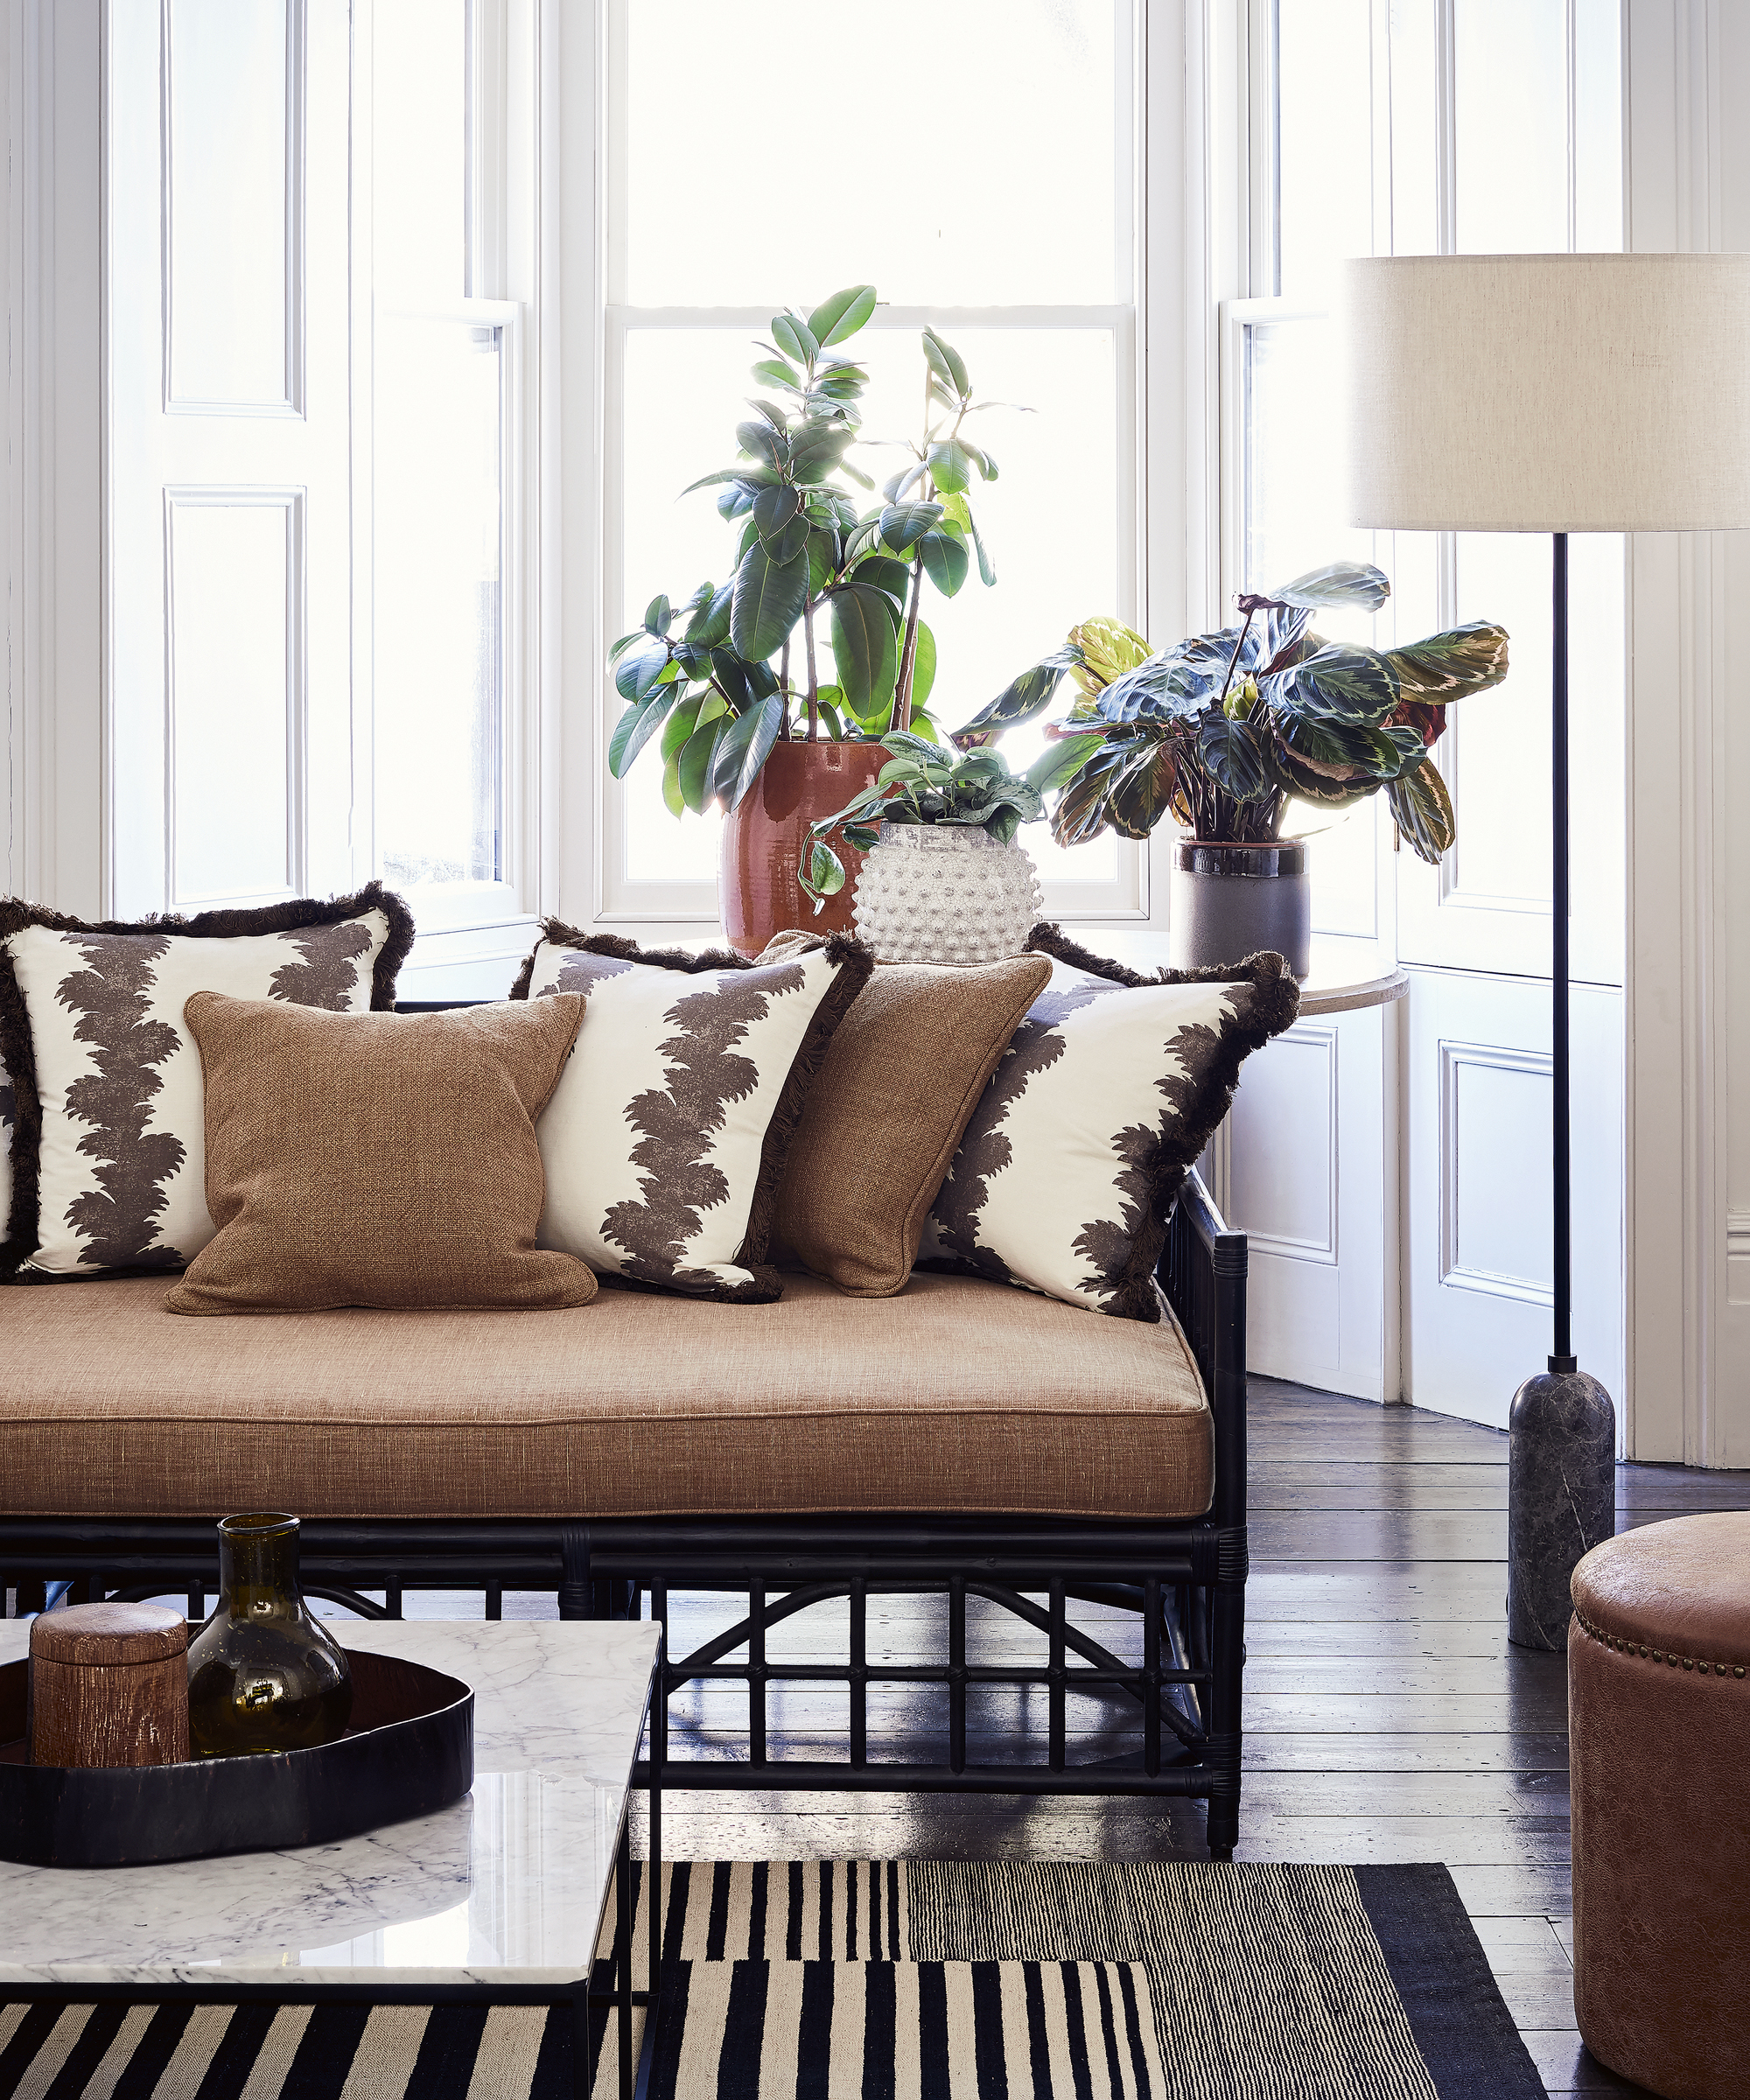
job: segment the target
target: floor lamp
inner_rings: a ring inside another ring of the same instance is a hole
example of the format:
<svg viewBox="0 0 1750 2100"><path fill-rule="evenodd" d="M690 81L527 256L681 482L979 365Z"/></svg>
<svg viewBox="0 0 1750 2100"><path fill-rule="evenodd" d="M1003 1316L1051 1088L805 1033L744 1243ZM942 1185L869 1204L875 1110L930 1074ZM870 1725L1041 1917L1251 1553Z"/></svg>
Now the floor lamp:
<svg viewBox="0 0 1750 2100"><path fill-rule="evenodd" d="M1346 263L1341 310L1352 524L1407 531L1545 532L1553 536L1552 800L1554 1333L1547 1368L1519 1387L1509 1414L1508 1637L1545 1650L1565 1646L1572 1569L1583 1552L1614 1531L1615 1424L1610 1395L1578 1368L1572 1345L1570 1155L1568 673L1568 536L1571 533L1724 529L1750 525L1750 255L1558 255L1374 258Z"/></svg>

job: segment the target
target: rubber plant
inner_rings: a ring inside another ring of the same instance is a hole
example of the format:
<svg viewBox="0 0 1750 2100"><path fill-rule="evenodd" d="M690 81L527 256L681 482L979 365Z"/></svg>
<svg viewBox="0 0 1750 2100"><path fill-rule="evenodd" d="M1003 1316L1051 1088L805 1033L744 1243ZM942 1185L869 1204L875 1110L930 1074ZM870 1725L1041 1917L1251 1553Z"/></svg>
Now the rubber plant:
<svg viewBox="0 0 1750 2100"><path fill-rule="evenodd" d="M626 704L610 737L609 771L620 779L659 731L665 799L673 812L738 806L780 738L877 740L891 732L932 727L924 711L935 676L935 639L920 612L924 584L951 598L966 582L974 556L984 585L997 580L968 501L973 481L997 479L997 461L963 433L968 417L990 404L976 400L962 358L931 328L922 331L926 404L920 440L906 442L913 458L886 483L881 501L862 508L846 482L870 492L875 484L844 456L859 438L866 368L835 352L863 329L876 308L875 289L866 284L840 290L804 316L793 309L776 316L752 374L766 390L737 428L738 460L682 493L714 487L718 512L737 531L732 573L676 604L664 595L652 599L641 626L611 648L615 687ZM831 678L822 679L822 652L830 648Z"/></svg>
<svg viewBox="0 0 1750 2100"><path fill-rule="evenodd" d="M1166 816L1206 843L1267 843L1277 838L1292 800L1337 811L1383 789L1400 833L1424 861L1438 862L1456 835L1451 797L1430 755L1452 703L1498 684L1508 672L1508 634L1500 626L1477 621L1390 650L1323 640L1309 625L1315 612L1339 607L1376 612L1390 594L1387 577L1376 566L1334 561L1270 592L1239 596L1240 623L1154 653L1142 636L1114 620L1093 620L1072 630L1064 648L1025 673L953 736L961 748L985 747L1004 730L1046 711L1064 676L1073 676L1081 692L1066 718L1047 733L1075 741L1084 755L1060 778L1052 830L1060 844L1079 844L1109 827L1127 839L1144 839Z"/></svg>

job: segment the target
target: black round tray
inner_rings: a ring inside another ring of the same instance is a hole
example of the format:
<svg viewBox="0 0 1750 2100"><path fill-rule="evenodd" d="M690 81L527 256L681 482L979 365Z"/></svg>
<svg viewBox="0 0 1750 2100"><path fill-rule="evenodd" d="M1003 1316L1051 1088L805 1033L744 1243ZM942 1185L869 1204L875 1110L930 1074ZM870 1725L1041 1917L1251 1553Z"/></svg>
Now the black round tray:
<svg viewBox="0 0 1750 2100"><path fill-rule="evenodd" d="M53 1866L116 1866L317 1844L434 1811L468 1793L473 1780L473 1691L468 1685L438 1670L393 1656L353 1649L354 1706L348 1732L322 1747L150 1767L86 1768L31 1766L25 1760L27 1662L0 1666L0 1860Z"/></svg>

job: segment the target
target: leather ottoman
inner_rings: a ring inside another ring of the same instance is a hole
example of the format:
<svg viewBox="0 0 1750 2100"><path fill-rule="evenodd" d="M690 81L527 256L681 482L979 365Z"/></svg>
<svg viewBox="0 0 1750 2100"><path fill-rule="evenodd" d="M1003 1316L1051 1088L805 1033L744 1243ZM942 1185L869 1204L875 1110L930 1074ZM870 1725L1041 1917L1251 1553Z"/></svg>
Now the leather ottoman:
<svg viewBox="0 0 1750 2100"><path fill-rule="evenodd" d="M1750 2100L1750 2056L1741 2026L1750 1984L1750 1511L1690 1517L1651 1525L1610 1539L1583 1558L1573 1574L1569 1658L1576 2020L1589 2050L1611 2069L1671 2100Z"/></svg>

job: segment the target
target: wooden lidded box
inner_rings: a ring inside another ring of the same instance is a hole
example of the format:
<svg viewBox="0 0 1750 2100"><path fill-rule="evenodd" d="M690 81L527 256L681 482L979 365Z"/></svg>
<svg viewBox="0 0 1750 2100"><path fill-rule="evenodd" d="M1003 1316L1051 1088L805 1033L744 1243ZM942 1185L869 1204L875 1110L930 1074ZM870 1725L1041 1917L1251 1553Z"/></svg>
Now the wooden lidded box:
<svg viewBox="0 0 1750 2100"><path fill-rule="evenodd" d="M181 1614L161 1606L116 1601L74 1606L41 1614L32 1622L28 1735L32 1765L77 1768L164 1765L188 1761L187 1623Z"/></svg>

